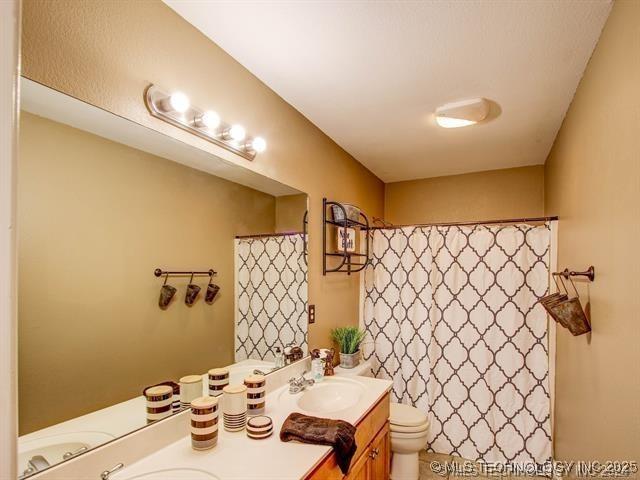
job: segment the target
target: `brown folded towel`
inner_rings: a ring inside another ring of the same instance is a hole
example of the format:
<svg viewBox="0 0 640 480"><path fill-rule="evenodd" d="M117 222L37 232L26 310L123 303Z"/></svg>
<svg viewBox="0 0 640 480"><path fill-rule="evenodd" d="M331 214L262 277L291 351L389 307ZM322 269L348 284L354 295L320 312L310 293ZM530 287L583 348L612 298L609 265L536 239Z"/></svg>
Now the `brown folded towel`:
<svg viewBox="0 0 640 480"><path fill-rule="evenodd" d="M285 442L294 440L304 443L312 444L327 445L333 447L337 457L338 464L343 474L347 474L353 456L357 448L355 441L356 428L352 425L345 421L320 418L304 415L300 413L292 413L287 418L283 424L280 433L280 439Z"/></svg>

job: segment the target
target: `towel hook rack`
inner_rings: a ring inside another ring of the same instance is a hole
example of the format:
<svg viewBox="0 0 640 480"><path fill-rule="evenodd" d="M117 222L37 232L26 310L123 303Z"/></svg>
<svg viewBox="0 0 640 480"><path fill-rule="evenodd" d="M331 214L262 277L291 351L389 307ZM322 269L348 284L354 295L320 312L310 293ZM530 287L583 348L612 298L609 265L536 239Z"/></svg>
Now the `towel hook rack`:
<svg viewBox="0 0 640 480"><path fill-rule="evenodd" d="M574 277L585 277L590 281L594 281L595 275L595 269L591 265L586 271L571 271L565 268L562 272L553 272L553 278L558 290L557 292L549 294L541 298L539 302L552 318L566 328L575 336L584 334L591 331L591 324L588 312L588 308L584 308L581 303L579 293L573 280ZM568 290L565 281L569 282L573 288L575 296L571 295Z"/></svg>
<svg viewBox="0 0 640 480"><path fill-rule="evenodd" d="M207 271L166 271L159 268L154 269L154 276L159 277L166 275L167 277L172 276L207 276L212 277L217 275L217 271L210 269Z"/></svg>
<svg viewBox="0 0 640 480"><path fill-rule="evenodd" d="M586 271L578 272L580 271L571 271L566 268L562 271L553 273L554 276L560 276L568 280L572 277L576 277L581 276L588 278L589 281L593 282L595 278L595 271L594 266L590 266Z"/></svg>

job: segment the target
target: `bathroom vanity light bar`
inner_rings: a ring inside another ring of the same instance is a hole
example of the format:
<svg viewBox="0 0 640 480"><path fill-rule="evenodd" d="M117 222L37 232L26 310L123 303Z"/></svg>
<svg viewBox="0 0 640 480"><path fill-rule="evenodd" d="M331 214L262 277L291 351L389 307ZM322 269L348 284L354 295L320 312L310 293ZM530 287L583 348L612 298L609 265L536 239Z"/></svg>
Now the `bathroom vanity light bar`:
<svg viewBox="0 0 640 480"><path fill-rule="evenodd" d="M191 105L187 96L181 92L168 93L151 84L146 90L144 96L146 105L151 115L198 136L235 153L249 160L253 160L257 154L266 150L266 141L260 137L247 137L244 127L237 124L232 125L224 123L216 112L210 110L204 111Z"/></svg>

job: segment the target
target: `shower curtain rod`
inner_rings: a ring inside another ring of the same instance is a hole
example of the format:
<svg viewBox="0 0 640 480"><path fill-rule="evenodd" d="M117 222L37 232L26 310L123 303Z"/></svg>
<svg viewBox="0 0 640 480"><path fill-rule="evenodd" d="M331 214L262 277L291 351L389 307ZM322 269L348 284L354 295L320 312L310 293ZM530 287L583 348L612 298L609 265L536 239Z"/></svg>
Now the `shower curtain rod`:
<svg viewBox="0 0 640 480"><path fill-rule="evenodd" d="M239 235L235 236L236 239L240 239L261 238L269 237L284 236L301 235L305 233L303 232L286 232L282 233L270 233L250 235Z"/></svg>
<svg viewBox="0 0 640 480"><path fill-rule="evenodd" d="M545 217L533 217L512 219L492 220L471 221L463 222L450 222L402 225L382 226L377 226L369 227L370 230L394 229L408 227L419 227L442 226L465 226L484 225L497 224L520 223L537 223L558 220L558 216L547 216Z"/></svg>

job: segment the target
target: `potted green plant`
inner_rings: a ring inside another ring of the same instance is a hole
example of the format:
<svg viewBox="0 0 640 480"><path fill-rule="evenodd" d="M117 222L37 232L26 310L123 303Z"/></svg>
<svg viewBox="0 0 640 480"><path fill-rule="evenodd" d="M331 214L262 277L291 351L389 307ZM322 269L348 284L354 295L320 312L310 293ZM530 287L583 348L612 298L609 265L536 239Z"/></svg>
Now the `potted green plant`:
<svg viewBox="0 0 640 480"><path fill-rule="evenodd" d="M359 363L360 357L360 346L366 334L366 332L356 327L339 327L331 331L331 337L339 345L340 361L340 366L344 368L349 369L356 367Z"/></svg>

